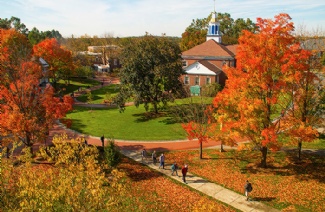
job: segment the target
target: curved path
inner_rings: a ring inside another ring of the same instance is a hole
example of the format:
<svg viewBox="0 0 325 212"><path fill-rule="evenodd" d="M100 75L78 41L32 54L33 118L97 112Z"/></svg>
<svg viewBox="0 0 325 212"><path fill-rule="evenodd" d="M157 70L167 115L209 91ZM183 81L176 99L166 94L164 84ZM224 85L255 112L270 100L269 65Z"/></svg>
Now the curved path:
<svg viewBox="0 0 325 212"><path fill-rule="evenodd" d="M200 145L197 140L186 140L164 141L130 141L120 140L116 139L118 140L114 140L117 146L124 150L140 150L142 149L163 151L174 150L199 149ZM56 123L50 131L49 137L46 142L47 144L51 143L53 136L59 134L67 134L70 138L74 138L81 137L87 140L88 144L92 145L101 146L102 144L100 138L101 137L89 136L84 137L84 135L78 132L65 127L62 123ZM220 148L220 142L210 141L212 142L203 143L203 148ZM107 139L105 139L105 144L107 143ZM225 146L223 148L231 148Z"/></svg>

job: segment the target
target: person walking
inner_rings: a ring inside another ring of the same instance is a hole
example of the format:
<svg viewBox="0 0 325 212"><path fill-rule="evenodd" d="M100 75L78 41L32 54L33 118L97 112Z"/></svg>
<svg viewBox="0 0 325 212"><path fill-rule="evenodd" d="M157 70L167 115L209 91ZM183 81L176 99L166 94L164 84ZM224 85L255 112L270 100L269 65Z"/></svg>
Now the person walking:
<svg viewBox="0 0 325 212"><path fill-rule="evenodd" d="M141 153L142 158L142 162L147 158L147 154L146 149L143 149Z"/></svg>
<svg viewBox="0 0 325 212"><path fill-rule="evenodd" d="M247 179L245 186L244 185L245 192L245 196L248 198L246 199L248 202L249 198L249 194L252 190L253 189L251 184Z"/></svg>
<svg viewBox="0 0 325 212"><path fill-rule="evenodd" d="M104 139L105 141L104 135L99 139L101 139L102 145L103 149L104 147Z"/></svg>
<svg viewBox="0 0 325 212"><path fill-rule="evenodd" d="M162 153L159 159L160 163L159 170L160 168L161 166L164 170L165 161L165 157L163 153Z"/></svg>
<svg viewBox="0 0 325 212"><path fill-rule="evenodd" d="M154 150L152 154L152 156L153 164L156 165L157 159L156 151Z"/></svg>
<svg viewBox="0 0 325 212"><path fill-rule="evenodd" d="M174 173L175 172L176 172L176 176L178 176L178 172L177 171L178 167L176 162L174 162L171 167L172 173L171 174L173 177Z"/></svg>
<svg viewBox="0 0 325 212"><path fill-rule="evenodd" d="M186 177L188 170L188 166L185 164L182 168L181 172L182 170L182 176L183 182L187 184L186 181Z"/></svg>

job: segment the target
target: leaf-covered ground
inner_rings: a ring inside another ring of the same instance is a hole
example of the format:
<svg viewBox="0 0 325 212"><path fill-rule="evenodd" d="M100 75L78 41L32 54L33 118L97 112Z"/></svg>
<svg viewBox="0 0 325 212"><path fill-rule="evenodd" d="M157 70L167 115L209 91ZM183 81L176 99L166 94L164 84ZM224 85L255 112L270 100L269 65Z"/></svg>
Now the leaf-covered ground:
<svg viewBox="0 0 325 212"><path fill-rule="evenodd" d="M119 165L119 169L124 170L127 174L128 178L126 179L127 187L127 193L122 195L124 199L121 205L115 210L120 211L183 211L237 211L230 207L199 193L180 183L172 180L158 172L154 171L147 167L132 161L128 159L124 158L122 163Z"/></svg>
<svg viewBox="0 0 325 212"><path fill-rule="evenodd" d="M247 179L251 181L254 189L251 194L254 200L265 202L273 207L287 211L325 211L325 161L323 155L305 154L302 155L302 161L297 162L295 152L287 152L269 153L268 158L268 169L259 168L260 158L260 151L247 152L245 151L237 152L233 151L221 153L219 150L210 149L204 150L203 159L199 160L199 151L180 151L170 152L166 154L167 161L175 161L179 164L189 163L189 172L215 182L239 193L243 193L243 187Z"/></svg>

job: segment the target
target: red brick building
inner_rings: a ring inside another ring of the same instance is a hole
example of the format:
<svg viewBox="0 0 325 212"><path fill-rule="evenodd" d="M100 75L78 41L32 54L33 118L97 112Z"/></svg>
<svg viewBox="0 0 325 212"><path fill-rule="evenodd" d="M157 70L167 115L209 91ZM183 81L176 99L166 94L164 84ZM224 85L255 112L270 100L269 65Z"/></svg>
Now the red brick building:
<svg viewBox="0 0 325 212"><path fill-rule="evenodd" d="M226 65L235 67L236 63L235 57L236 53L237 45L223 45L221 42L221 34L219 28L220 24L216 19L216 12L214 12L211 19L209 24L209 28L207 36L207 41L186 51L182 52L183 66L186 73L182 77L182 81L185 85L192 86L202 86L208 84L214 83L218 83L223 86L224 86L227 78L225 73L223 71L223 66Z"/></svg>

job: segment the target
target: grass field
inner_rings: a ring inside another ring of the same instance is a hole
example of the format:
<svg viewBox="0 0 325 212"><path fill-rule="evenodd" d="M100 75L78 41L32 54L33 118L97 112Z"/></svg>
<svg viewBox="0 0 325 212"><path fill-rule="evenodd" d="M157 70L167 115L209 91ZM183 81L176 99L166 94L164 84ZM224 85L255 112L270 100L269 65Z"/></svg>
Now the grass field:
<svg viewBox="0 0 325 212"><path fill-rule="evenodd" d="M111 84L107 86L105 86L97 90L92 91L93 99L92 104L101 104L106 100L108 96L113 97L119 92L118 87L119 86L115 84ZM77 100L83 102L87 102L87 95L85 94L78 97L77 96Z"/></svg>
<svg viewBox="0 0 325 212"><path fill-rule="evenodd" d="M141 140L145 141L154 140L167 140L186 139L186 135L180 124L172 122L170 118L163 113L161 113L156 116L149 112L147 112L141 105L138 109L134 106L130 106L121 114L118 109L113 109L109 108L105 109L93 109L81 107L75 107L75 109L67 115L67 119L71 119L72 123L71 128L85 134L96 136L102 136L103 134L107 137L112 137L116 139L129 140Z"/></svg>
<svg viewBox="0 0 325 212"><path fill-rule="evenodd" d="M70 80L70 84L66 84L64 80L60 80L58 84L58 85L62 90L64 95L67 94L77 91L80 88L85 89L89 87L90 87L101 84L97 81L92 79L76 78L74 78Z"/></svg>

